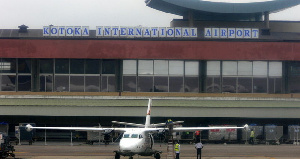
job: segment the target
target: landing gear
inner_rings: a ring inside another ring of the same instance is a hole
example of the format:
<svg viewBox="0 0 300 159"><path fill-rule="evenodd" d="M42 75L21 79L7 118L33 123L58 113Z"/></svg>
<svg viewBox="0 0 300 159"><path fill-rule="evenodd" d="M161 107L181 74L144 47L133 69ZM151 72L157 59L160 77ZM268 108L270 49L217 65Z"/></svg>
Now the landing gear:
<svg viewBox="0 0 300 159"><path fill-rule="evenodd" d="M130 155L129 159L133 159L132 155L131 157Z"/></svg>
<svg viewBox="0 0 300 159"><path fill-rule="evenodd" d="M157 153L154 155L155 159L160 159L161 158L160 153Z"/></svg>
<svg viewBox="0 0 300 159"><path fill-rule="evenodd" d="M120 159L120 154L118 153L115 154L115 159Z"/></svg>

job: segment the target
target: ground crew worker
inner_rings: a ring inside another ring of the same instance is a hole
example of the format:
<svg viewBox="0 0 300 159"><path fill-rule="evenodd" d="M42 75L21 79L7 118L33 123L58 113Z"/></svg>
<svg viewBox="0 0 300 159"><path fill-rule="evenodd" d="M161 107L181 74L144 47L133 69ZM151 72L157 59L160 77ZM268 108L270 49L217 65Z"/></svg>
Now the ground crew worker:
<svg viewBox="0 0 300 159"><path fill-rule="evenodd" d="M176 142L175 147L174 145L174 149L176 154L176 159L179 159L180 151L180 146L179 142Z"/></svg>
<svg viewBox="0 0 300 159"><path fill-rule="evenodd" d="M196 143L195 146L195 147L197 151L197 159L201 159L201 151L204 146L203 145L200 141Z"/></svg>
<svg viewBox="0 0 300 159"><path fill-rule="evenodd" d="M252 144L254 144L254 140L255 134L253 129L252 128L250 135L250 141L249 139L250 144L254 145Z"/></svg>

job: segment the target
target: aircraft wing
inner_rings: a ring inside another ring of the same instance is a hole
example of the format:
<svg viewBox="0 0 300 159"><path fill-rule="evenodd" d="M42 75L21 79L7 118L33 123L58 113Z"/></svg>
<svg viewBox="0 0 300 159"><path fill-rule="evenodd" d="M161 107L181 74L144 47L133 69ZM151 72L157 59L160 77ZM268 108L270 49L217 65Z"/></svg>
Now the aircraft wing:
<svg viewBox="0 0 300 159"><path fill-rule="evenodd" d="M248 129L248 125L246 124L245 126L241 127L229 127L223 126L225 127L175 127L173 130L173 131L178 132L183 132L192 131L207 130L222 129Z"/></svg>

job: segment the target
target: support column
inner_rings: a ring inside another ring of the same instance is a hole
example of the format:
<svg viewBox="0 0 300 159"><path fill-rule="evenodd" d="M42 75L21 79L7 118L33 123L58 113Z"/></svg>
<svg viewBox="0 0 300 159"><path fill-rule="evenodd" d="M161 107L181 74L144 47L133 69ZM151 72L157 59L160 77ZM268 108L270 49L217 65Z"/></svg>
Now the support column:
<svg viewBox="0 0 300 159"><path fill-rule="evenodd" d="M189 27L194 27L194 18L193 11L190 10L188 14Z"/></svg>
<svg viewBox="0 0 300 159"><path fill-rule="evenodd" d="M269 22L269 14L271 14L267 11L268 12L264 12L264 19L265 27L266 29L270 29Z"/></svg>

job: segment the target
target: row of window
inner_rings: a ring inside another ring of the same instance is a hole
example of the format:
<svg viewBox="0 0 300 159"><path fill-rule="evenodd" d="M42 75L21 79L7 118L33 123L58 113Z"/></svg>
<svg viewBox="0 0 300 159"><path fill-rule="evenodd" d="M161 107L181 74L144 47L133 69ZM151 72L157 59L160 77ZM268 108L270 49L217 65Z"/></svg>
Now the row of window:
<svg viewBox="0 0 300 159"><path fill-rule="evenodd" d="M0 58L0 91L34 91L59 92L63 91L70 92L114 92L118 91L129 92L197 92L218 93L222 92L241 93L282 93L286 91L293 93L300 93L299 75L300 66L299 62L295 62L289 63L285 72L283 73L283 63L271 61L198 61L176 60L110 60L88 59L14 59ZM283 75L284 73L288 80L283 81ZM286 84L288 88L283 88Z"/></svg>

